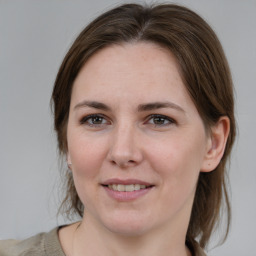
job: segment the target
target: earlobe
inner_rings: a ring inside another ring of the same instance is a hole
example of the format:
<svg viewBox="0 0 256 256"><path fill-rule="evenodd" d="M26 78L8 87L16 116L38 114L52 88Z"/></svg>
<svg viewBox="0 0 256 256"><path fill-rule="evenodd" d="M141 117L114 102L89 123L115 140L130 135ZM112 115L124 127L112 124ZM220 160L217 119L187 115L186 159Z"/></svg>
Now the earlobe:
<svg viewBox="0 0 256 256"><path fill-rule="evenodd" d="M209 135L207 148L204 160L201 168L201 172L209 172L214 170L218 165L221 160L225 150L226 144L230 129L230 122L228 117L226 116L222 116L215 125L210 128L211 130L211 134Z"/></svg>

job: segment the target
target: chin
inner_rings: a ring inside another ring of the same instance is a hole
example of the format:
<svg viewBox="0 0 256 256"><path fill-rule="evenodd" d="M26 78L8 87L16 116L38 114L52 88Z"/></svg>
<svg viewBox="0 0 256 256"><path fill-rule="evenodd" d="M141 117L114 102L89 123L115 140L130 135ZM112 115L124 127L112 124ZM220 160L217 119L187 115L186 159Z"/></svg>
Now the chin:
<svg viewBox="0 0 256 256"><path fill-rule="evenodd" d="M150 221L145 221L145 218L142 218L137 216L136 219L134 217L124 216L120 217L122 218L108 218L108 219L104 224L105 227L111 232L119 235L126 236L139 236L144 234L148 231L150 230Z"/></svg>

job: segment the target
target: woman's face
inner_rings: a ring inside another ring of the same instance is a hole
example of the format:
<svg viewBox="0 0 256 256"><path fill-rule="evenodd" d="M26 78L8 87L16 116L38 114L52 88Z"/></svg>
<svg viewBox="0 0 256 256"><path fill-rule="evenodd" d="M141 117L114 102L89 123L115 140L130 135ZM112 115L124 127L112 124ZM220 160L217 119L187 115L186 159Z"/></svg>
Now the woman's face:
<svg viewBox="0 0 256 256"><path fill-rule="evenodd" d="M75 184L78 194L86 209L86 219L94 222L98 227L122 234L134 235L158 229L167 228L179 230L183 227L187 228L199 173L205 164L205 157L209 147L209 139L205 132L204 126L195 106L189 96L182 81L176 60L169 51L151 43L136 43L111 46L100 51L91 57L81 70L74 83L72 94L67 133L68 147L67 159L72 163L72 170Z"/></svg>

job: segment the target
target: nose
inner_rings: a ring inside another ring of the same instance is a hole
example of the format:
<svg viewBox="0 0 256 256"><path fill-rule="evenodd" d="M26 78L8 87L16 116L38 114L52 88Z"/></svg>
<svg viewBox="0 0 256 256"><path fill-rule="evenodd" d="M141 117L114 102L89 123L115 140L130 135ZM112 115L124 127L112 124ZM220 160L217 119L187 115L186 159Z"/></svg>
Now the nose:
<svg viewBox="0 0 256 256"><path fill-rule="evenodd" d="M122 168L126 168L135 166L139 164L143 159L143 154L141 148L138 132L135 127L133 127L126 125L121 126L123 127L116 127L115 132L114 130L111 138L110 145L110 146L108 154L108 158L111 163Z"/></svg>

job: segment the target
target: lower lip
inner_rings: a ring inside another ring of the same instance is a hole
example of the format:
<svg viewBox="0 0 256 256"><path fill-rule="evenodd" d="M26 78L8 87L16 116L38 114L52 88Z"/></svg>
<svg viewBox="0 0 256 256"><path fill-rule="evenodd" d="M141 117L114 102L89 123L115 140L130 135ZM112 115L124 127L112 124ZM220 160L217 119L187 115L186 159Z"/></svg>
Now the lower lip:
<svg viewBox="0 0 256 256"><path fill-rule="evenodd" d="M117 191L111 189L105 186L103 186L103 187L109 196L114 199L118 201L131 201L139 198L143 196L149 192L153 187L149 187L144 189L137 190L129 192L125 192Z"/></svg>

